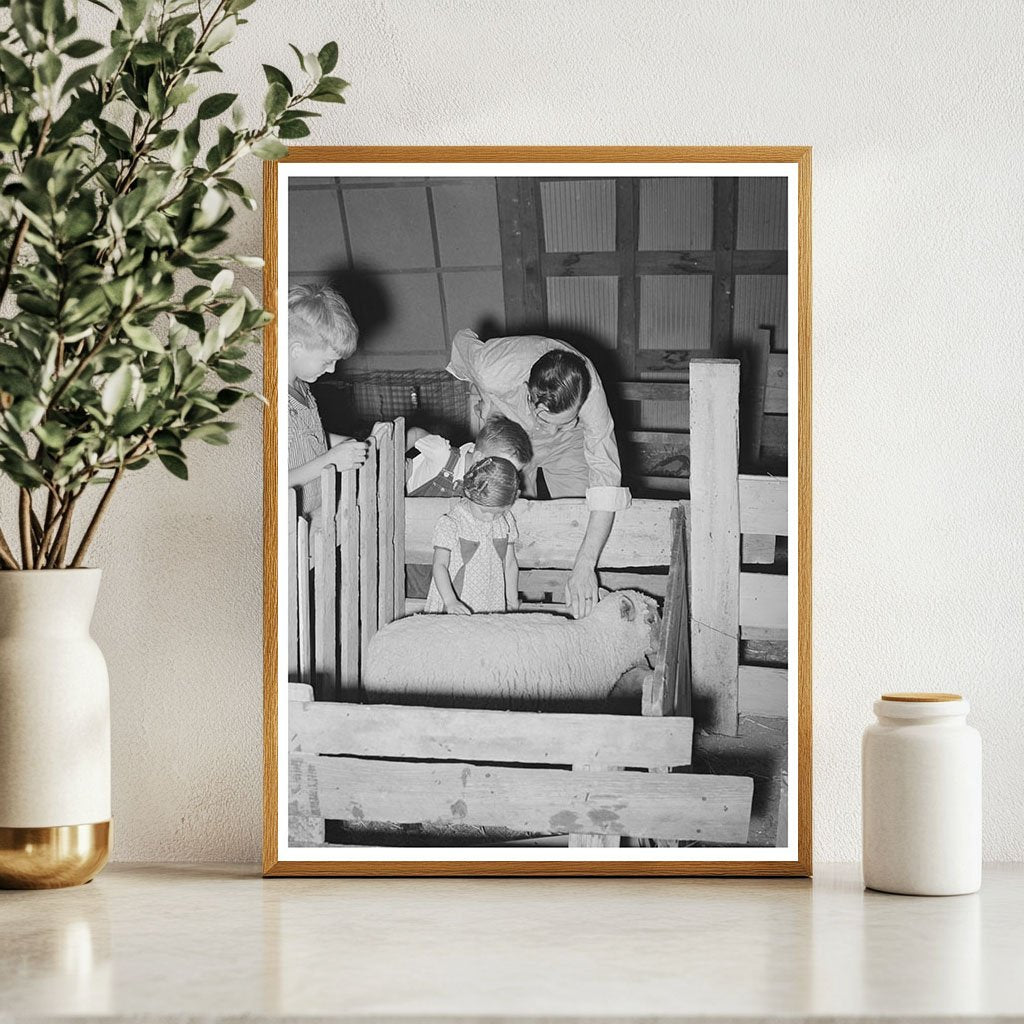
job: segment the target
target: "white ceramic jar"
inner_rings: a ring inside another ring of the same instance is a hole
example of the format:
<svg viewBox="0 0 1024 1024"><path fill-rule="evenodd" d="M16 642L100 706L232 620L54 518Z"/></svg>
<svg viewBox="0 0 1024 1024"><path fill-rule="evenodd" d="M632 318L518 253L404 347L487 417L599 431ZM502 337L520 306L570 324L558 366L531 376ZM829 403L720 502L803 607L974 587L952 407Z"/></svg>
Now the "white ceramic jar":
<svg viewBox="0 0 1024 1024"><path fill-rule="evenodd" d="M862 748L863 847L863 881L868 888L911 895L957 895L978 891L981 883L981 743L979 733L967 724L968 702L955 694L925 693L886 694L873 705L878 720L865 730Z"/></svg>

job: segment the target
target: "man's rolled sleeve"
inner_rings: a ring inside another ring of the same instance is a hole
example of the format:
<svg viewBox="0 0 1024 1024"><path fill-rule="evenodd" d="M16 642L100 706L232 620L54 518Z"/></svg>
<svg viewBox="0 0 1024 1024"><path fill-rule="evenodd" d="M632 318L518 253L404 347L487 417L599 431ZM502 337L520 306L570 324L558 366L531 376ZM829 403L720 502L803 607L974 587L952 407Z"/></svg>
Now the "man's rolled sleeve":
<svg viewBox="0 0 1024 1024"><path fill-rule="evenodd" d="M472 330L463 329L456 333L452 341L451 358L445 370L458 379L469 382L480 388L480 360L483 352L484 344Z"/></svg>
<svg viewBox="0 0 1024 1024"><path fill-rule="evenodd" d="M588 511L601 511L616 512L626 510L631 505L631 494L628 488L622 487L600 486L592 486L587 488L586 497Z"/></svg>

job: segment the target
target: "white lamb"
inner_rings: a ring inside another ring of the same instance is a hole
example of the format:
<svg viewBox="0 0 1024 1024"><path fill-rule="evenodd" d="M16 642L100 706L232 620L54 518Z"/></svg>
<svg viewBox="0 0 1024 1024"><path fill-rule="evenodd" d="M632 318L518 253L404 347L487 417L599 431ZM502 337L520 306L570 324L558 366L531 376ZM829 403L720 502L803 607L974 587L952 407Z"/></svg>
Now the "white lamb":
<svg viewBox="0 0 1024 1024"><path fill-rule="evenodd" d="M556 614L524 613L461 615L417 615L392 622L377 633L369 645L363 678L366 694L373 701L437 706L568 709L605 701L621 676L657 649L660 621L655 600L635 591L620 591L606 595L588 617L576 621Z"/></svg>

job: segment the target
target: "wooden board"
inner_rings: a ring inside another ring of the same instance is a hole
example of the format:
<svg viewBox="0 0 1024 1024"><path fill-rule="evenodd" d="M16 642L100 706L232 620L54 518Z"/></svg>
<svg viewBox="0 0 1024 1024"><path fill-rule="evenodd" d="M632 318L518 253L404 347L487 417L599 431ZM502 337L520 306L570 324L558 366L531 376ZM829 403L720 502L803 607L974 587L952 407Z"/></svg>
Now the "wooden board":
<svg viewBox="0 0 1024 1024"><path fill-rule="evenodd" d="M741 715L746 716L778 717L783 718L788 717L788 669L768 667L741 665L739 669L739 702Z"/></svg>
<svg viewBox="0 0 1024 1024"><path fill-rule="evenodd" d="M321 699L338 699L338 623L337 522L333 511L337 506L338 475L335 467L329 466L321 474L322 515L320 521L321 536L315 568L318 594L318 620L316 642L316 679Z"/></svg>
<svg viewBox="0 0 1024 1024"><path fill-rule="evenodd" d="M291 701L289 707L289 745L292 750L306 753L535 764L617 764L630 767L685 766L691 762L692 720L680 717L657 719L638 716L499 711L368 704Z"/></svg>
<svg viewBox="0 0 1024 1024"><path fill-rule="evenodd" d="M775 560L776 536L769 534L742 534L742 564L773 564Z"/></svg>
<svg viewBox="0 0 1024 1024"><path fill-rule="evenodd" d="M691 407L691 477L692 683L695 715L700 728L727 735L738 735L738 669L740 530L738 474L738 420L739 362L728 360L703 360L690 363Z"/></svg>
<svg viewBox="0 0 1024 1024"><path fill-rule="evenodd" d="M789 531L788 506L788 479L784 477L773 477L758 475L740 474L739 479L740 529L743 534L772 534L778 536L787 536Z"/></svg>
<svg viewBox="0 0 1024 1024"><path fill-rule="evenodd" d="M688 425L689 413L689 390L686 384L671 382L643 381L619 382L615 387L620 398L625 401L651 401L670 402L679 405L681 422Z"/></svg>
<svg viewBox="0 0 1024 1024"><path fill-rule="evenodd" d="M377 624L379 628L394 620L394 586L395 574L394 555L394 536L396 528L395 509L395 458L394 427L393 423L379 423L374 426L373 435L377 446L378 470L377 494L378 530L378 549L377 560L379 581L377 587Z"/></svg>
<svg viewBox="0 0 1024 1024"><path fill-rule="evenodd" d="M609 590L635 589L660 599L665 596L668 580L668 574L628 572L609 570L601 570L598 574L599 586ZM519 582L519 590L530 600L542 600L550 593L554 599L560 599L570 570L566 569L529 569L520 571Z"/></svg>
<svg viewBox="0 0 1024 1024"><path fill-rule="evenodd" d="M296 573L298 632L298 680L309 681L311 677L311 664L312 658L309 589L309 523L303 516L297 520L296 543Z"/></svg>
<svg viewBox="0 0 1024 1024"><path fill-rule="evenodd" d="M784 353L771 353L767 358L767 371L765 385L763 411L767 414L787 414L789 405L788 362L788 355Z"/></svg>
<svg viewBox="0 0 1024 1024"><path fill-rule="evenodd" d="M771 329L754 329L749 337L742 332L734 338L733 349L741 362L740 462L745 467L756 468L760 458L762 425L764 412L765 386L768 372L768 355L771 343Z"/></svg>
<svg viewBox="0 0 1024 1024"><path fill-rule="evenodd" d="M358 471L359 547L360 627L360 652L361 664L365 665L368 645L377 631L378 611L378 558L379 552L377 494L377 449L375 443L369 443L367 451L367 459Z"/></svg>
<svg viewBox="0 0 1024 1024"><path fill-rule="evenodd" d="M356 470L346 470L340 474L341 482L337 524L339 555L340 590L339 609L340 631L339 642L339 689L341 693L355 694L359 687L359 523L356 497Z"/></svg>
<svg viewBox="0 0 1024 1024"><path fill-rule="evenodd" d="M785 629L788 623L788 576L748 572L739 575L739 621L744 628L749 626L779 629Z"/></svg>
<svg viewBox="0 0 1024 1024"><path fill-rule="evenodd" d="M519 500L513 510L521 537L517 552L520 566L526 568L572 568L590 515L585 500L572 498L544 501ZM606 568L625 568L649 565L668 565L670 553L669 513L678 502L653 499L635 499L630 508L616 514L615 523L598 566ZM446 498L407 498L406 503L406 559L411 564L430 564L433 553L431 541L436 520L450 508L450 500Z"/></svg>
<svg viewBox="0 0 1024 1024"><path fill-rule="evenodd" d="M395 526L392 539L393 549L392 617L397 616L404 603L405 593L405 490L406 486L405 469L406 434L405 418L401 417L394 421L394 431L392 440L394 448L394 476L392 481L394 497L394 518Z"/></svg>
<svg viewBox="0 0 1024 1024"><path fill-rule="evenodd" d="M753 780L743 777L627 772L578 772L556 769L509 768L458 763L412 763L292 754L288 769L301 788L312 794L322 816L329 819L509 828L518 832L586 833L600 835L631 835L662 839L684 839L720 843L747 843Z"/></svg>

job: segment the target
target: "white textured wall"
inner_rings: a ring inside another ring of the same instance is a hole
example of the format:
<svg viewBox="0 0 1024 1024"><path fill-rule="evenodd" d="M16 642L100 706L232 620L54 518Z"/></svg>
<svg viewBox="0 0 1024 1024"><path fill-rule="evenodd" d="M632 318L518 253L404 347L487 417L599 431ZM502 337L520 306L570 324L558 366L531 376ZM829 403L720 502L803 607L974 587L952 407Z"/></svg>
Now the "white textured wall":
<svg viewBox="0 0 1024 1024"><path fill-rule="evenodd" d="M1024 859L1022 644L1022 342L1024 265L1022 199L1022 20L1020 3L745 3L589 0L474 2L447 0L260 0L223 62L226 74L218 86L257 100L262 91L261 61L290 66L289 40L308 50L333 37L343 48L339 72L354 83L348 106L327 108L309 142L324 144L808 144L814 146L815 851L821 861L859 857L858 735L882 689L955 689L970 697L986 749L986 856ZM231 448L198 450L188 486L154 469L130 481L95 556L107 573L95 632L109 659L113 679L116 857L123 859L257 859L260 833L261 698L260 429L255 407ZM237 250L259 251L259 219L239 218Z"/></svg>

